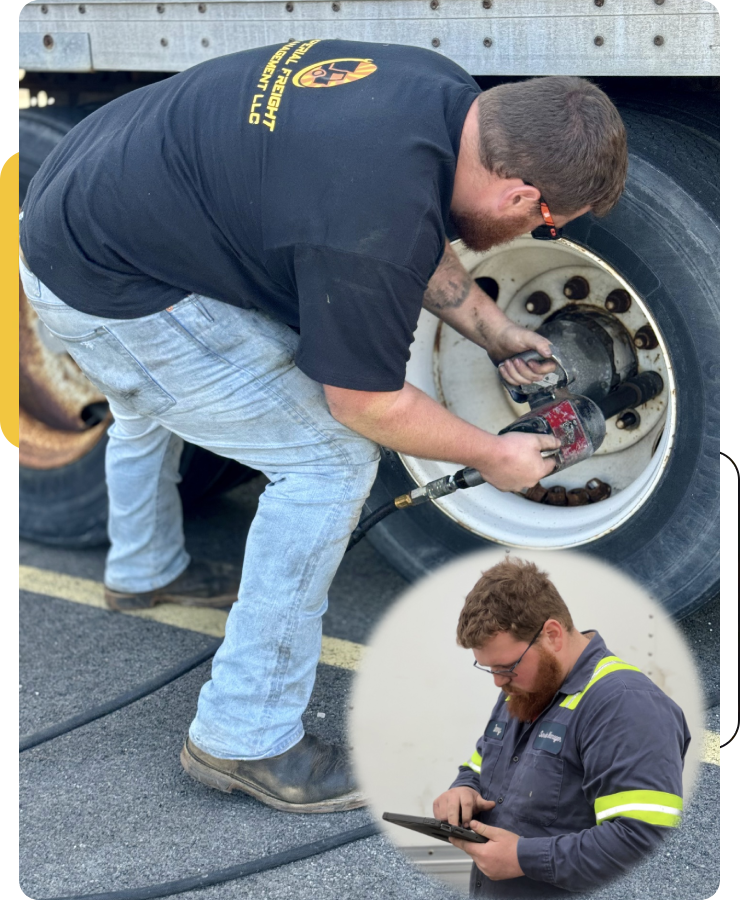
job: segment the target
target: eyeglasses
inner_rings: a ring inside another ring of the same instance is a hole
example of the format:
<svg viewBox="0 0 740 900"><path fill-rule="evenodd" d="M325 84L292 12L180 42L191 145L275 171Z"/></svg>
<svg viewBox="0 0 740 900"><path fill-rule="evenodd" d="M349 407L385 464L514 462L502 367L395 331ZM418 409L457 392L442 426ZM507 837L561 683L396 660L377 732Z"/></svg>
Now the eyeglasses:
<svg viewBox="0 0 740 900"><path fill-rule="evenodd" d="M547 620L546 620L539 629L522 654L517 661L508 668L500 669L493 669L488 667L480 666L476 659L474 662L474 667L480 671L484 672L491 675L511 675L519 665L527 652L534 644L542 631Z"/></svg>
<svg viewBox="0 0 740 900"><path fill-rule="evenodd" d="M548 205L540 193L539 203L540 207L540 211L545 224L539 226L532 231L531 235L534 239L541 240L558 240L561 236L561 230L556 227ZM527 186L534 186L531 183L524 181Z"/></svg>

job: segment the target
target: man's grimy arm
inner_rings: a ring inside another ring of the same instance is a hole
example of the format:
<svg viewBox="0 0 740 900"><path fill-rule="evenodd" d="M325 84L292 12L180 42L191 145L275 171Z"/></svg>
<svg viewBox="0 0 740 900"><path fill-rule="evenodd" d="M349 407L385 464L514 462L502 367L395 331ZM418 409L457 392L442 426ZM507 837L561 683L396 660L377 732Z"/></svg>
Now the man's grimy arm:
<svg viewBox="0 0 740 900"><path fill-rule="evenodd" d="M548 340L535 332L517 325L504 314L490 296L479 287L460 262L453 247L447 240L443 257L428 283L423 300L423 307L442 320L472 342L483 348L495 363L509 360L502 369L502 374L511 384L523 384L537 380L544 374L554 370L555 364L551 362L525 364L520 360L510 360L512 356L526 350L536 350L542 357L550 357L551 348Z"/></svg>
<svg viewBox="0 0 740 900"><path fill-rule="evenodd" d="M487 294L479 287L460 262L450 242L446 241L444 255L428 284L423 303L424 307L474 343L487 349L495 334L510 321Z"/></svg>

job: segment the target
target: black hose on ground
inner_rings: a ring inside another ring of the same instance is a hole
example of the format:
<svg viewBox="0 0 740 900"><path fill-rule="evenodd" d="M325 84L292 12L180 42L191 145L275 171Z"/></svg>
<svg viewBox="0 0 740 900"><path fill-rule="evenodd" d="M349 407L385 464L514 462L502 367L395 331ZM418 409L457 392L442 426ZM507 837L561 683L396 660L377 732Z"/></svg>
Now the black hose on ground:
<svg viewBox="0 0 740 900"><path fill-rule="evenodd" d="M223 641L217 640L195 655L189 657L176 666L98 706L91 708L54 725L38 731L20 740L19 752L23 752L83 726L127 706L167 685L213 657Z"/></svg>
<svg viewBox="0 0 740 900"><path fill-rule="evenodd" d="M371 824L347 831L284 851L214 872L143 887L108 892L49 898L49 900L152 900L223 883L250 875L259 873L320 854L374 835L380 832L378 825Z"/></svg>
<svg viewBox="0 0 740 900"><path fill-rule="evenodd" d="M40 730L21 739L18 752L24 752L114 712L164 687L213 657L221 644L222 640L216 640L204 650L188 658L176 666L116 697L105 703L80 713L52 726ZM354 547L372 527L391 513L397 508L392 501L370 513L360 522L351 536L345 553Z"/></svg>

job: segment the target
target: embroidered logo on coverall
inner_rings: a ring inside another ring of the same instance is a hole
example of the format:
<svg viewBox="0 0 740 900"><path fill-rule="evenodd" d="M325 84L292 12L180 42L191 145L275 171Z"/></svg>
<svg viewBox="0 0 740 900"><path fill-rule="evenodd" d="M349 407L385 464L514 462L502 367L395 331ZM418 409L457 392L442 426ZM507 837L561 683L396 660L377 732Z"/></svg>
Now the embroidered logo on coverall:
<svg viewBox="0 0 740 900"><path fill-rule="evenodd" d="M538 727L537 736L532 746L535 749L542 749L555 754L559 754L562 748L564 737L566 733L566 727L564 724L555 722L544 722Z"/></svg>

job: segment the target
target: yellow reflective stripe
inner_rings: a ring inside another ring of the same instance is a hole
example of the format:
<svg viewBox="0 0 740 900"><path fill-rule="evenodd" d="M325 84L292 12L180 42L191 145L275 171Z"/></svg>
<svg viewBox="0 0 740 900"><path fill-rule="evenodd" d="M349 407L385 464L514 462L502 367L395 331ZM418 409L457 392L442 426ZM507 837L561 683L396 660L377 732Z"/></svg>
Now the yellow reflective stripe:
<svg viewBox="0 0 740 900"><path fill-rule="evenodd" d="M476 751L467 762L463 763L463 765L468 767L477 773L480 773L481 769L482 759L481 755Z"/></svg>
<svg viewBox="0 0 740 900"><path fill-rule="evenodd" d="M641 671L637 667L633 666L614 656L606 657L599 661L591 678L583 690L575 694L569 695L561 702L560 706L570 709L574 709L578 704L588 690L600 679L613 672L621 670Z"/></svg>
<svg viewBox="0 0 740 900"><path fill-rule="evenodd" d="M598 798L594 805L597 824L621 816L637 819L655 825L674 827L680 825L684 802L680 796L658 791L638 790L622 792Z"/></svg>

